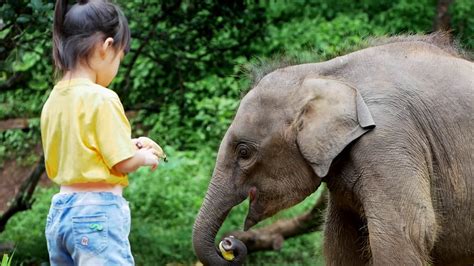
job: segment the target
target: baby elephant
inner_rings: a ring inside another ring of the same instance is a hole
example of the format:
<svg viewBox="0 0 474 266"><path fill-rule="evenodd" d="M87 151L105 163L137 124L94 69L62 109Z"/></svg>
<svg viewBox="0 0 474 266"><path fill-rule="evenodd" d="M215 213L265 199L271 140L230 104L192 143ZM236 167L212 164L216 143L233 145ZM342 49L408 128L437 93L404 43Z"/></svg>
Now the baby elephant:
<svg viewBox="0 0 474 266"><path fill-rule="evenodd" d="M327 265L460 265L474 263L474 193L473 189L474 115L474 64L461 56L446 40L446 36L439 34L391 38L373 46L326 62L297 65L278 69L258 80L242 100L236 115L221 143L215 168L205 199L194 225L193 242L196 255L205 265L226 265L243 263L245 254L237 248L233 261L224 260L214 245L216 233L232 207L249 198L250 205L245 224L245 230L283 209L297 204L317 189L321 182L326 182L330 194L324 232L324 252Z"/></svg>

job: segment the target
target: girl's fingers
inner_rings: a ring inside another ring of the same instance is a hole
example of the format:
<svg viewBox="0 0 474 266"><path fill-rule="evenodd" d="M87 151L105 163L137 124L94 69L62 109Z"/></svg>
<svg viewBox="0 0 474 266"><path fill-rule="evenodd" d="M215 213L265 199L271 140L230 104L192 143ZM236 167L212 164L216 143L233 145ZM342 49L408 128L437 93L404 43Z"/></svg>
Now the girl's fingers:
<svg viewBox="0 0 474 266"><path fill-rule="evenodd" d="M157 160L157 163L151 166L151 171L157 170L155 169L158 167L159 163Z"/></svg>
<svg viewBox="0 0 474 266"><path fill-rule="evenodd" d="M146 146L145 148L149 151L153 153L153 155L157 157L158 160L159 158L159 152L155 149L152 147Z"/></svg>
<svg viewBox="0 0 474 266"><path fill-rule="evenodd" d="M149 144L145 144L147 143L143 144L142 142L139 142L141 146L141 148L153 149L153 146Z"/></svg>

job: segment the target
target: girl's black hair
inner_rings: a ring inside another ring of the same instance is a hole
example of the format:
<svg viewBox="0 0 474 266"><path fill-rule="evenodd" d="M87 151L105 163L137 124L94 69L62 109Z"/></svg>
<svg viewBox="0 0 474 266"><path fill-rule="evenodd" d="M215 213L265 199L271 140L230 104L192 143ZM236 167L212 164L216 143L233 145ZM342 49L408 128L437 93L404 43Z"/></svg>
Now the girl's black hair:
<svg viewBox="0 0 474 266"><path fill-rule="evenodd" d="M127 20L120 8L116 5L106 0L79 0L71 6L68 6L68 0L57 0L55 5L53 35L53 55L56 71L62 74L74 68L80 59L88 59L94 47L98 41L103 41L109 37L113 38L113 44L116 49L123 49L125 53L129 51L130 47L130 32Z"/></svg>

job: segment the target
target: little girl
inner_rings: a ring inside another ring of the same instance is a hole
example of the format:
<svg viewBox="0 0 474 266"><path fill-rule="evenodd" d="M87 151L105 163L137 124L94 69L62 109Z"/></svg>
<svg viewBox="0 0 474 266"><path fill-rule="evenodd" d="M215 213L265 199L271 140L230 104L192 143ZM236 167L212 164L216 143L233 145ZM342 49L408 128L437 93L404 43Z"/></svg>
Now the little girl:
<svg viewBox="0 0 474 266"><path fill-rule="evenodd" d="M122 197L122 189L128 185L127 174L146 164L154 170L158 164L157 152L150 147L140 144L140 139L131 139L131 129L122 105L116 93L106 88L117 74L120 62L130 45L130 33L127 21L119 7L104 0L81 0L71 6L67 5L68 0L58 0L55 5L53 42L53 55L56 71L63 77L54 87L42 110L41 119L41 129L47 174L50 179L61 186L59 194L54 194L46 225L46 236L51 265L133 265L134 261L132 256L128 237L130 229L130 212L127 201Z"/></svg>

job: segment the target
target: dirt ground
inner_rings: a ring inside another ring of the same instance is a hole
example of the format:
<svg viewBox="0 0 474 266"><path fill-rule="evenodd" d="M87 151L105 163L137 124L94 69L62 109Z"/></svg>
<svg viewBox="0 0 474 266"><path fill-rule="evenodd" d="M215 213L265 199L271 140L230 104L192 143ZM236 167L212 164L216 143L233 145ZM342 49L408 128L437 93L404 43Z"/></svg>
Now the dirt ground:
<svg viewBox="0 0 474 266"><path fill-rule="evenodd" d="M6 161L2 168L0 166L0 213L6 210L8 206L8 202L15 196L24 180L27 179L36 166L24 167L18 165L15 160ZM40 181L39 186L48 186L52 185L45 173L41 177Z"/></svg>

